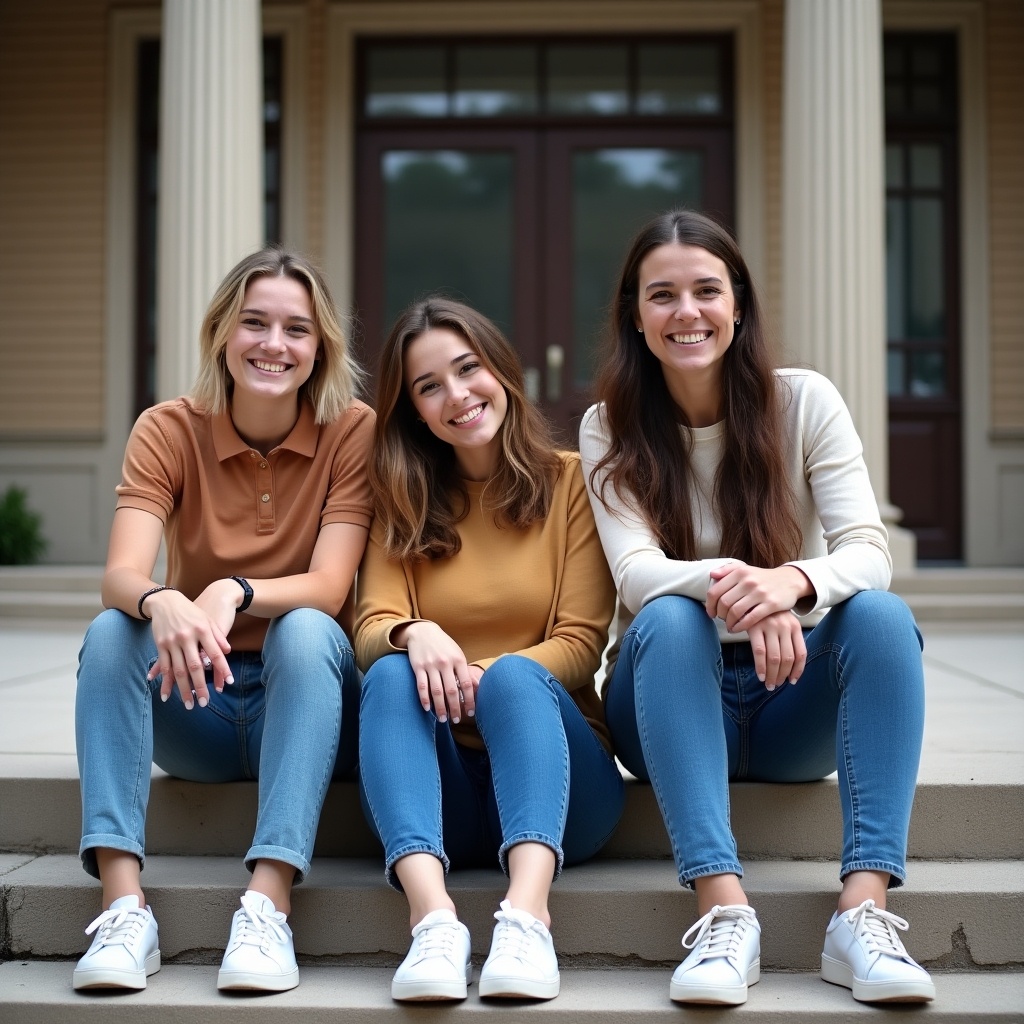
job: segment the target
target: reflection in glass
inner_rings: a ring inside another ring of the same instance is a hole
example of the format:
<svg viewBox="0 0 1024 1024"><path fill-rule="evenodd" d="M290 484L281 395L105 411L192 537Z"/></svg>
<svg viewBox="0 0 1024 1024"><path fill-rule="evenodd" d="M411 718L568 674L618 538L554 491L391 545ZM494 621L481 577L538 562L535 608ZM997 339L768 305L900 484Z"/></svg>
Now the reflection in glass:
<svg viewBox="0 0 1024 1024"><path fill-rule="evenodd" d="M943 258L942 209L939 198L921 197L904 198L888 197L886 205L886 232L887 336L891 339L927 339L943 337L945 329L945 299L943 287Z"/></svg>
<svg viewBox="0 0 1024 1024"><path fill-rule="evenodd" d="M905 371L903 354L902 350L891 348L887 352L887 392L889 396L898 396L904 394L905 388Z"/></svg>
<svg viewBox="0 0 1024 1024"><path fill-rule="evenodd" d="M390 324L409 303L437 290L474 306L496 321L512 338L514 333L512 285L513 206L512 200L513 156L509 153L487 153L452 150L392 150L382 156L382 177L385 193L385 323Z"/></svg>
<svg viewBox="0 0 1024 1024"><path fill-rule="evenodd" d="M617 148L576 151L572 158L573 303L575 388L586 388L592 379L596 352L603 331L619 265L630 239L651 217L667 209L682 206L700 208L703 191L703 154L697 150Z"/></svg>
<svg viewBox="0 0 1024 1024"><path fill-rule="evenodd" d="M906 272L907 268L906 237L904 211L905 201L899 198L889 197L886 202L886 283L887 337L893 341L906 338L907 302Z"/></svg>
<svg viewBox="0 0 1024 1024"><path fill-rule="evenodd" d="M535 46L522 45L518 46L458 46L455 51L456 89L454 96L454 115L459 116L495 116L536 113L538 106L537 50Z"/></svg>
<svg viewBox="0 0 1024 1024"><path fill-rule="evenodd" d="M910 373L909 392L915 397L940 397L946 394L946 362L944 353L940 351L910 352Z"/></svg>
<svg viewBox="0 0 1024 1024"><path fill-rule="evenodd" d="M942 187L942 152L939 144L929 143L927 144L914 144L909 147L911 184L912 188L929 189L937 189Z"/></svg>
<svg viewBox="0 0 1024 1024"><path fill-rule="evenodd" d="M899 144L886 144L885 153L885 166L886 188L901 188L904 182L903 161L903 148Z"/></svg>
<svg viewBox="0 0 1024 1024"><path fill-rule="evenodd" d="M445 76L445 49L441 46L379 46L367 50L368 74L365 112L370 117L383 116L441 117L448 115L448 100Z"/></svg>
<svg viewBox="0 0 1024 1024"><path fill-rule="evenodd" d="M943 249L942 210L940 198L911 198L908 203L909 276L909 305L906 338L940 338L944 333Z"/></svg>
<svg viewBox="0 0 1024 1024"><path fill-rule="evenodd" d="M688 44L660 44L642 45L638 47L638 85L637 112L641 114L720 114L724 106L720 85L719 50L715 47L698 43Z"/></svg>
<svg viewBox="0 0 1024 1024"><path fill-rule="evenodd" d="M607 116L627 113L629 104L628 85L628 51L624 45L589 45L584 47L578 46L550 46L547 52L548 112L562 114L595 114Z"/></svg>

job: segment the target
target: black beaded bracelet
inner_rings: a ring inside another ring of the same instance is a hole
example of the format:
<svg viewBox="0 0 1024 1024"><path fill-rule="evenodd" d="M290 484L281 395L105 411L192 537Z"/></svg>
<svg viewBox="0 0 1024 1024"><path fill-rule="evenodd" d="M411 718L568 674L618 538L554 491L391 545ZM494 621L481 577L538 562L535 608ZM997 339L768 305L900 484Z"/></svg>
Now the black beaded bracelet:
<svg viewBox="0 0 1024 1024"><path fill-rule="evenodd" d="M148 590L141 595L138 602L138 607L139 617L147 621L151 621L151 616L146 615L143 610L143 602L150 596L161 591L168 590L173 590L177 588L169 586L161 585Z"/></svg>

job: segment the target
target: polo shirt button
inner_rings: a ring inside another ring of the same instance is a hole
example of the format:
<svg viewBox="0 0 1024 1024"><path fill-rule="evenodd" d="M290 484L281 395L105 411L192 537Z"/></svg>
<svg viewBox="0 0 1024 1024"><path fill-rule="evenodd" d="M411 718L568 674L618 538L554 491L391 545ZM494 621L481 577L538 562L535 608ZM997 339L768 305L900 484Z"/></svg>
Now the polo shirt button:
<svg viewBox="0 0 1024 1024"><path fill-rule="evenodd" d="M257 457L256 453L252 451L250 451L250 456L252 459L256 459Z"/></svg>
<svg viewBox="0 0 1024 1024"><path fill-rule="evenodd" d="M264 503L269 502L270 498L270 494L268 493L264 493L261 497L261 499Z"/></svg>
<svg viewBox="0 0 1024 1024"><path fill-rule="evenodd" d="M261 461L259 464L259 469L263 469L267 468L267 463Z"/></svg>

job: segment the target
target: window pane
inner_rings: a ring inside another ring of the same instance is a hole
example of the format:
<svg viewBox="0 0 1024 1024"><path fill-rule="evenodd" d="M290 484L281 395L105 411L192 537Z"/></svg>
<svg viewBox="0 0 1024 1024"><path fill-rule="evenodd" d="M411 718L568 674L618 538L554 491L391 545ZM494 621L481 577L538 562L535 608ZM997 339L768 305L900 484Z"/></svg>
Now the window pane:
<svg viewBox="0 0 1024 1024"><path fill-rule="evenodd" d="M463 46L456 49L456 89L454 97L454 112L456 116L495 116L526 113L536 113L538 105L538 59L536 46Z"/></svg>
<svg viewBox="0 0 1024 1024"><path fill-rule="evenodd" d="M393 47L381 46L368 50L368 76L366 106L366 114L371 117L384 116L442 117L448 115L448 101L445 77L445 49L441 46L407 47Z"/></svg>
<svg viewBox="0 0 1024 1024"><path fill-rule="evenodd" d="M914 83L911 88L911 105L914 115L937 115L943 112L942 92L938 84L930 84Z"/></svg>
<svg viewBox="0 0 1024 1024"><path fill-rule="evenodd" d="M915 188L937 189L942 187L942 151L940 146L936 144L914 144L909 147L911 185Z"/></svg>
<svg viewBox="0 0 1024 1024"><path fill-rule="evenodd" d="M911 63L913 76L936 77L941 74L941 56L934 43L927 41L920 41L913 46Z"/></svg>
<svg viewBox="0 0 1024 1024"><path fill-rule="evenodd" d="M916 397L940 397L946 394L946 363L944 353L939 351L910 352L910 393Z"/></svg>
<svg viewBox="0 0 1024 1024"><path fill-rule="evenodd" d="M941 201L936 198L914 198L909 201L909 310L907 338L934 338L944 336L943 253L942 211Z"/></svg>
<svg viewBox="0 0 1024 1024"><path fill-rule="evenodd" d="M906 274L907 267L906 236L906 200L889 197L886 203L886 277L887 337L891 340L903 339L907 337L906 321L907 293Z"/></svg>
<svg viewBox="0 0 1024 1024"><path fill-rule="evenodd" d="M615 149L577 150L572 159L573 286L575 387L587 387L592 377L595 352L605 326L606 311L622 255L635 232L656 213L679 206L700 207L703 194L703 154L698 151L678 149Z"/></svg>
<svg viewBox="0 0 1024 1024"><path fill-rule="evenodd" d="M887 392L889 396L898 396L904 394L905 388L905 376L904 359L902 350L890 348L887 353Z"/></svg>
<svg viewBox="0 0 1024 1024"><path fill-rule="evenodd" d="M719 114L723 112L724 102L722 94L718 46L704 44L655 44L638 46L638 89L637 112L643 114L676 114L680 113Z"/></svg>
<svg viewBox="0 0 1024 1024"><path fill-rule="evenodd" d="M586 47L562 46L551 46L547 53L548 94L547 99L548 111L552 113L613 115L628 113L628 55L626 46L591 45Z"/></svg>
<svg viewBox="0 0 1024 1024"><path fill-rule="evenodd" d="M496 321L510 336L514 335L512 289L513 197L513 156L509 153L486 153L452 150L395 150L384 153L381 167L385 193L385 233L386 323L390 324L410 302L438 290L474 306Z"/></svg>
<svg viewBox="0 0 1024 1024"><path fill-rule="evenodd" d="M885 151L886 188L901 188L904 184L903 159L903 147L897 144L887 144Z"/></svg>

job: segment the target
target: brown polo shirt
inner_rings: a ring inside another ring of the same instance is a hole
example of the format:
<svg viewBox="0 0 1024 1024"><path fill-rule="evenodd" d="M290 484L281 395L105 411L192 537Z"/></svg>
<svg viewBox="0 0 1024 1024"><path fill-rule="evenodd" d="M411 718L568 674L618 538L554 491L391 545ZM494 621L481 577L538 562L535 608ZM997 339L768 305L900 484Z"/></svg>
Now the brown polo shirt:
<svg viewBox="0 0 1024 1024"><path fill-rule="evenodd" d="M167 554L167 583L194 600L211 581L236 574L262 580L307 572L321 525L344 522L369 529L373 515L373 499L366 473L371 451L375 413L357 400L333 423L317 426L311 404L303 401L298 421L286 439L265 457L239 437L227 412L214 416L198 411L188 397L157 404L140 415L128 441L116 506L150 511L164 523ZM233 651L261 650L269 621L243 613L237 616L229 637ZM338 620L351 636L351 593Z"/></svg>

